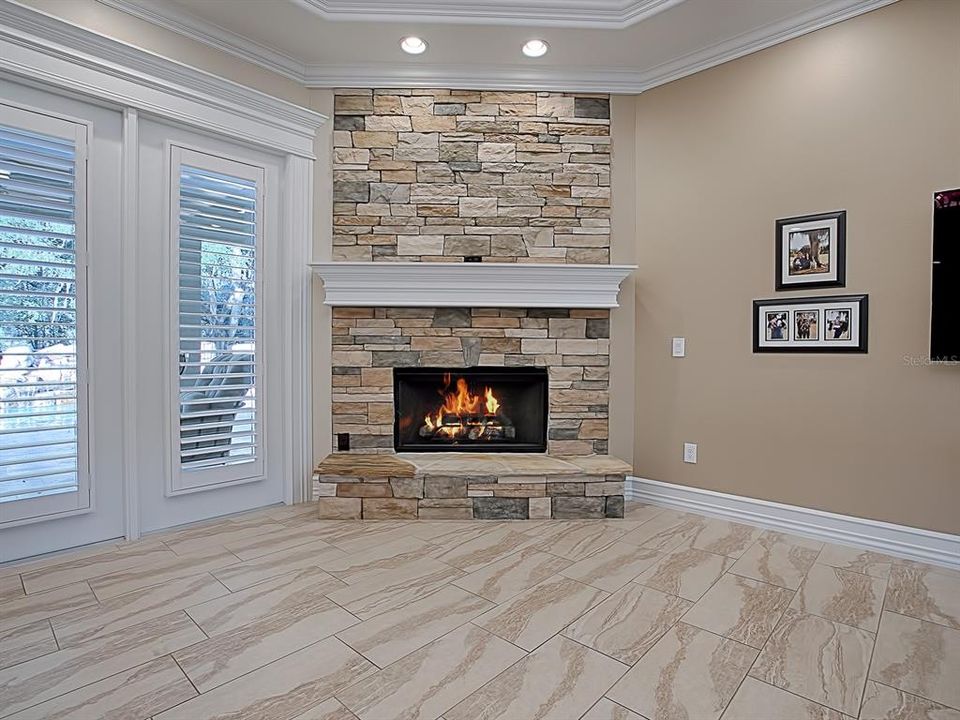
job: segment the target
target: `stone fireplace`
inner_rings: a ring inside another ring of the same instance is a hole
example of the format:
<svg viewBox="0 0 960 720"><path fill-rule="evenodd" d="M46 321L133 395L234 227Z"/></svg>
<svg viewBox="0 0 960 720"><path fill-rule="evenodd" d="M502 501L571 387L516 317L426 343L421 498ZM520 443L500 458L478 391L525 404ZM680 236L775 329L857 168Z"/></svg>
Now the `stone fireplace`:
<svg viewBox="0 0 960 720"><path fill-rule="evenodd" d="M609 456L610 308L616 307L619 284L633 266L610 266L610 115L607 95L418 89L348 90L335 92L333 262L313 264L324 283L325 303L332 307L332 446L340 449L321 462L314 477L322 517L375 519L384 517L481 518L621 517L626 463Z"/></svg>
<svg viewBox="0 0 960 720"><path fill-rule="evenodd" d="M547 413L548 393L546 368L530 367L476 367L463 369L443 368L394 368L394 449L398 452L545 452L547 447Z"/></svg>

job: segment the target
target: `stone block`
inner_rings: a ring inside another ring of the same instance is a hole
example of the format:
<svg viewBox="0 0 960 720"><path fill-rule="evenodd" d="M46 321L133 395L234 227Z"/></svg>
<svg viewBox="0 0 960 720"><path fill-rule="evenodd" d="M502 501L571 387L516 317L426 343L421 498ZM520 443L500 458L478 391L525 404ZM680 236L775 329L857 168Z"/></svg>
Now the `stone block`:
<svg viewBox="0 0 960 720"><path fill-rule="evenodd" d="M524 498L473 497L473 517L479 519L529 519L529 500Z"/></svg>
<svg viewBox="0 0 960 720"><path fill-rule="evenodd" d="M422 477L417 477L413 478L390 478L389 482L395 498L422 498L424 490L424 482Z"/></svg>
<svg viewBox="0 0 960 720"><path fill-rule="evenodd" d="M552 500L548 497L535 497L529 499L529 506L528 513L529 519L548 519L552 517Z"/></svg>
<svg viewBox="0 0 960 720"><path fill-rule="evenodd" d="M421 509L426 508L462 508L467 507L472 508L473 503L471 498L465 496L457 498L425 498L420 500L419 506Z"/></svg>
<svg viewBox="0 0 960 720"><path fill-rule="evenodd" d="M398 143L397 132L387 131L357 131L352 133L353 146L360 148L394 148Z"/></svg>
<svg viewBox="0 0 960 720"><path fill-rule="evenodd" d="M438 102L434 104L433 111L435 115L442 116L454 116L467 114L466 113L465 103L440 103Z"/></svg>
<svg viewBox="0 0 960 720"><path fill-rule="evenodd" d="M418 515L418 500L414 499L384 498L362 498L362 519L416 519Z"/></svg>
<svg viewBox="0 0 960 720"><path fill-rule="evenodd" d="M441 235L433 235L413 236L399 235L397 239L398 255L405 256L434 255L443 255L444 237Z"/></svg>
<svg viewBox="0 0 960 720"><path fill-rule="evenodd" d="M516 145L513 143L505 143L485 142L479 144L478 148L477 159L482 162L514 162L516 158Z"/></svg>
<svg viewBox="0 0 960 720"><path fill-rule="evenodd" d="M575 98L574 116L578 118L610 119L610 103L609 99L603 98L579 98Z"/></svg>
<svg viewBox="0 0 960 720"><path fill-rule="evenodd" d="M363 115L336 115L334 119L334 130L341 131L348 131L363 130L365 125Z"/></svg>
<svg viewBox="0 0 960 720"><path fill-rule="evenodd" d="M444 249L443 254L446 256L468 256L477 255L486 256L490 254L491 250L491 241L489 237L447 237L444 242Z"/></svg>
<svg viewBox="0 0 960 720"><path fill-rule="evenodd" d="M401 115L370 115L366 117L366 121L364 129L370 131L410 131L412 126L410 117Z"/></svg>
<svg viewBox="0 0 960 720"><path fill-rule="evenodd" d="M463 498L467 496L467 481L466 477L453 477L435 476L424 478L424 498Z"/></svg>
<svg viewBox="0 0 960 720"><path fill-rule="evenodd" d="M357 182L335 181L333 184L333 198L335 202L356 202L365 203L369 201L370 197L370 184L366 182Z"/></svg>
<svg viewBox="0 0 960 720"><path fill-rule="evenodd" d="M604 497L579 497L553 496L552 501L553 517L557 519L589 519L594 518L598 519L606 517L606 502Z"/></svg>
<svg viewBox="0 0 960 720"><path fill-rule="evenodd" d="M433 318L432 327L439 328L467 328L471 327L471 318L470 309L462 308L440 307L442 308L437 308Z"/></svg>
<svg viewBox="0 0 960 720"><path fill-rule="evenodd" d="M321 497L318 502L319 519L344 519L348 520L355 519L361 519L362 507L360 498L330 497Z"/></svg>
<svg viewBox="0 0 960 720"><path fill-rule="evenodd" d="M337 493L338 497L354 498L388 498L392 497L392 490L389 484L384 482L374 483L362 483L344 483L337 486Z"/></svg>
<svg viewBox="0 0 960 720"><path fill-rule="evenodd" d="M624 491L624 481L606 481L601 483L587 483L585 486L585 494L588 496L604 496L623 495Z"/></svg>
<svg viewBox="0 0 960 720"><path fill-rule="evenodd" d="M439 147L439 157L441 161L450 161L477 162L477 143L473 142L442 142Z"/></svg>
<svg viewBox="0 0 960 720"><path fill-rule="evenodd" d="M585 496L585 483L579 482L557 482L555 483L547 483L547 494L550 496Z"/></svg>
<svg viewBox="0 0 960 720"><path fill-rule="evenodd" d="M386 182L373 182L369 184L369 203L408 203L410 198L410 184L405 184Z"/></svg>
<svg viewBox="0 0 960 720"><path fill-rule="evenodd" d="M372 366L384 368L403 367L415 367L419 365L420 357L420 353L412 351L372 351Z"/></svg>
<svg viewBox="0 0 960 720"><path fill-rule="evenodd" d="M474 518L472 507L425 507L421 506L418 511L420 520L470 520Z"/></svg>
<svg viewBox="0 0 960 720"><path fill-rule="evenodd" d="M574 117L575 103L574 98L560 95L548 95L546 96L538 96L536 100L536 113L538 117L549 118Z"/></svg>
<svg viewBox="0 0 960 720"><path fill-rule="evenodd" d="M314 495L317 497L336 497L337 493L337 484L333 483L326 483L316 482L314 485Z"/></svg>
<svg viewBox="0 0 960 720"><path fill-rule="evenodd" d="M556 318L551 318L549 321L549 337L553 338L572 339L581 339L585 338L586 332L586 319ZM567 352L564 349L559 352Z"/></svg>
<svg viewBox="0 0 960 720"><path fill-rule="evenodd" d="M591 318L586 320L586 338L610 338L610 323L609 318Z"/></svg>
<svg viewBox="0 0 960 720"><path fill-rule="evenodd" d="M620 495L621 496L608 496L606 499L605 513L607 518L624 518L624 496Z"/></svg>

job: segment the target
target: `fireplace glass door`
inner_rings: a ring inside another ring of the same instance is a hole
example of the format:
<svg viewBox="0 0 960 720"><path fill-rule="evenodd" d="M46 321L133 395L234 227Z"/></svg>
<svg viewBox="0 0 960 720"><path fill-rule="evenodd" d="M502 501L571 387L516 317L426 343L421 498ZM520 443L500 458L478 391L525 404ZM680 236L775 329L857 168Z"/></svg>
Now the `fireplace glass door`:
<svg viewBox="0 0 960 720"><path fill-rule="evenodd" d="M397 451L545 452L547 433L548 379L546 368L526 368L479 367L450 369L438 368L394 368L394 397L395 407L394 444Z"/></svg>

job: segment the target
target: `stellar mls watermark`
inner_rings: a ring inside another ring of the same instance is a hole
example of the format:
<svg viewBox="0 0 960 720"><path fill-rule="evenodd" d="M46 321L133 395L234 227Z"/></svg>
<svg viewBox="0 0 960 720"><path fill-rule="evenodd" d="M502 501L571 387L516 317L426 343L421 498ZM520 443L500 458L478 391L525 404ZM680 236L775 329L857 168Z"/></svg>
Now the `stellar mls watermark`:
<svg viewBox="0 0 960 720"><path fill-rule="evenodd" d="M949 366L960 365L960 355L945 356L936 358L932 358L925 356L904 355L902 360L904 365L911 367L938 366Z"/></svg>

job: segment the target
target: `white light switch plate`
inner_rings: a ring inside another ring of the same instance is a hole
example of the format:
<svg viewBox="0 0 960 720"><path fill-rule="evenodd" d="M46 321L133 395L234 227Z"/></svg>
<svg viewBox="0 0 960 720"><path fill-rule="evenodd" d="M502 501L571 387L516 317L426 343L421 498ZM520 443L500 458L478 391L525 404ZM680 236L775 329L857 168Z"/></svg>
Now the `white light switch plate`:
<svg viewBox="0 0 960 720"><path fill-rule="evenodd" d="M694 443L684 443L683 456L683 461L687 463L697 464L698 445Z"/></svg>
<svg viewBox="0 0 960 720"><path fill-rule="evenodd" d="M685 337L674 337L672 340L672 357L685 357Z"/></svg>

